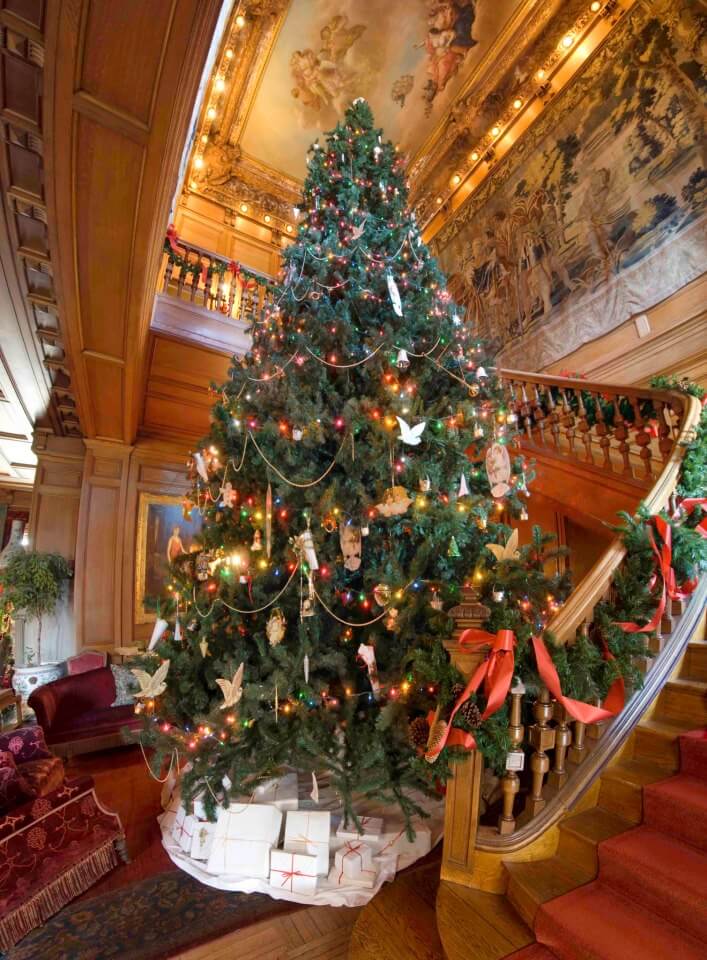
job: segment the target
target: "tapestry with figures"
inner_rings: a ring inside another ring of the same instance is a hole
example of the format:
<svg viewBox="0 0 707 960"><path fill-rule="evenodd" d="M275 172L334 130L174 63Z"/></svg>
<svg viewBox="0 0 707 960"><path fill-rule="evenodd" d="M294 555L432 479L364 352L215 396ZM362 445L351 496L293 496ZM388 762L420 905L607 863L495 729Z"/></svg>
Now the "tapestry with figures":
<svg viewBox="0 0 707 960"><path fill-rule="evenodd" d="M666 298L705 271L707 264L706 221L707 178L703 153L707 71L707 16L700 0L662 0L647 7L638 4L568 90L564 92L437 237L435 247L443 268L452 276L452 288L478 333L494 340L504 365L539 369Z"/></svg>

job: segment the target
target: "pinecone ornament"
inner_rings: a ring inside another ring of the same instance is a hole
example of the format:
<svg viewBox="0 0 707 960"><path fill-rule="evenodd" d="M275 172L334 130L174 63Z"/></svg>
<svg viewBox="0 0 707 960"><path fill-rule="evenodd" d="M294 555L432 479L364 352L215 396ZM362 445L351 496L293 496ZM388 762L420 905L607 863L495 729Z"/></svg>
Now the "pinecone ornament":
<svg viewBox="0 0 707 960"><path fill-rule="evenodd" d="M462 718L471 728L475 728L479 727L482 721L481 712L475 702L469 699L459 708L459 714Z"/></svg>
<svg viewBox="0 0 707 960"><path fill-rule="evenodd" d="M464 685L460 683L455 683L450 690L451 694L452 700L454 704L458 701L462 694L464 690Z"/></svg>
<svg viewBox="0 0 707 960"><path fill-rule="evenodd" d="M413 746L418 747L425 747L429 736L429 726L425 717L419 716L412 720L409 725L409 739Z"/></svg>

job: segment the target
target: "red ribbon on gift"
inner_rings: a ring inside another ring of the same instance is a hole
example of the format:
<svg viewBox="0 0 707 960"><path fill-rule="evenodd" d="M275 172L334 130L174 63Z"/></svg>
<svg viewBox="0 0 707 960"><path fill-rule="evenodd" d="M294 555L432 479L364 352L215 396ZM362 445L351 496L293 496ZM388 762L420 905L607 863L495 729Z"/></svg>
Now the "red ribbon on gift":
<svg viewBox="0 0 707 960"><path fill-rule="evenodd" d="M516 641L514 631L503 628L495 635L479 629L471 628L462 632L459 641L460 646L492 646L488 658L478 666L452 710L444 735L425 756L429 762L433 762L445 746L460 745L474 750L476 743L472 735L451 727L453 719L460 708L483 683L486 700L486 707L480 719L485 720L499 710L506 700L513 679L515 666L514 651ZM562 692L559 677L542 637L532 636L532 642L539 674L545 686L573 719L586 723L600 722L616 714L622 709L624 701L623 682L621 678L613 683L603 707L597 707L565 696ZM612 658L610 652L606 649L605 658Z"/></svg>
<svg viewBox="0 0 707 960"><path fill-rule="evenodd" d="M343 860L351 854L357 854L360 860L361 872L373 872L371 871L363 871L363 859L360 850L366 847L361 843L355 843L352 841L346 841L343 849L347 849L342 858L342 864L343 864ZM344 875L343 865L337 883L340 885Z"/></svg>
<svg viewBox="0 0 707 960"><path fill-rule="evenodd" d="M274 872L283 874L283 879L281 885L283 888L289 880L291 893L293 890L293 877L299 877L316 878L316 875L307 874L299 870L294 870L294 855L292 855L291 864L292 869L288 871L280 870L276 868Z"/></svg>
<svg viewBox="0 0 707 960"><path fill-rule="evenodd" d="M167 229L166 234L166 238L173 253L180 255L180 250L178 244L178 237L176 229L173 224L170 224Z"/></svg>

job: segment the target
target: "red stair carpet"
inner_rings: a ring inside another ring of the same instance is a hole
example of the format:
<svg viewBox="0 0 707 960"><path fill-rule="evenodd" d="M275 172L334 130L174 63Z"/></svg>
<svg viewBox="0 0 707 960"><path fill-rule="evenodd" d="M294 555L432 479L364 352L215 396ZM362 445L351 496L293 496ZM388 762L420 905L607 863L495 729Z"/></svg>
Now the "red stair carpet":
<svg viewBox="0 0 707 960"><path fill-rule="evenodd" d="M541 906L534 921L537 942L511 955L514 960L646 960L707 960L707 730L690 733L680 737L681 772L669 779L644 787L644 824L600 843L598 879Z"/></svg>

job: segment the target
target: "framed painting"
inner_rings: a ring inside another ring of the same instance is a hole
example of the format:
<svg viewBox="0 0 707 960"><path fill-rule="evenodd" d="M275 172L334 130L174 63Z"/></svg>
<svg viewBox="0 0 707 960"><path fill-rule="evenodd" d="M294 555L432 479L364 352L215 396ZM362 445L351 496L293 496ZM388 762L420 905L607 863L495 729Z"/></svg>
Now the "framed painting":
<svg viewBox="0 0 707 960"><path fill-rule="evenodd" d="M179 554L187 553L196 548L202 527L202 517L195 508L189 519L185 519L182 506L183 500L179 496L163 495L141 492L139 496L136 538L135 589L135 623L147 623L155 620L158 602L167 598L167 588L170 578L170 564Z"/></svg>

